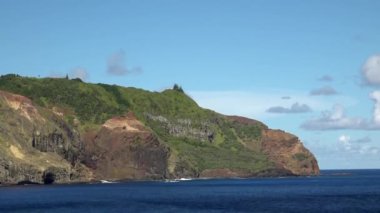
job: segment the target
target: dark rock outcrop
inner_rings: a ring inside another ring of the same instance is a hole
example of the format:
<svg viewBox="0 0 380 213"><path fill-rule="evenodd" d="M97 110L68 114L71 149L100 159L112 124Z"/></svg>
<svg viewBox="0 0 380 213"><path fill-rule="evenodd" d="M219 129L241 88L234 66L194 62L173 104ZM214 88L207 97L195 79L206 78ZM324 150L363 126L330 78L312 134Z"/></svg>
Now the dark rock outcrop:
<svg viewBox="0 0 380 213"><path fill-rule="evenodd" d="M269 157L275 164L277 168L287 170L292 174L297 175L318 175L320 171L316 160L312 153L306 149L297 137L293 135L280 130L272 130L268 129L263 131L262 136L262 149Z"/></svg>
<svg viewBox="0 0 380 213"><path fill-rule="evenodd" d="M128 113L126 116L116 117L109 120L103 125L99 131L86 134L84 137L86 154L83 163L94 170L96 178L101 179L162 179L166 177L167 173L167 162L169 154L169 150L167 146L160 142L157 137L139 121L136 118L132 113Z"/></svg>

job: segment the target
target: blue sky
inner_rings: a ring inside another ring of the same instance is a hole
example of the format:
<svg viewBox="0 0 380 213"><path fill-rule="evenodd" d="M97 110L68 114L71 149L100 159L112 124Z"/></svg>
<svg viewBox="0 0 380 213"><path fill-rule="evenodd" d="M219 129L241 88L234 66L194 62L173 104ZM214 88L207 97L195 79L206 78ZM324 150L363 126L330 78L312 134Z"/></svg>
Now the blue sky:
<svg viewBox="0 0 380 213"><path fill-rule="evenodd" d="M68 74L72 77L80 77L88 82L98 82L138 87L154 91L159 91L178 83L202 106L222 113L242 115L261 120L273 128L283 129L297 135L316 156L322 169L345 168L380 168L380 93L380 63L380 0L353 0L270 1L218 1L136 0L132 1L60 0L53 1L47 0L24 1L18 0L0 1L0 74L13 73L29 76L62 76Z"/></svg>

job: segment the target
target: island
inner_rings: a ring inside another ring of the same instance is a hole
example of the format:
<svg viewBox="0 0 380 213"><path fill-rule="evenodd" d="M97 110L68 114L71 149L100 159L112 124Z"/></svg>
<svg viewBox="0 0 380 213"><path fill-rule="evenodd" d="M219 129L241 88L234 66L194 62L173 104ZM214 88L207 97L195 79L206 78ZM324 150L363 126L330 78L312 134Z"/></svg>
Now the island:
<svg viewBox="0 0 380 213"><path fill-rule="evenodd" d="M281 130L273 130L260 121L238 116L228 116L201 107L185 93L179 85L161 92L153 92L135 88L114 85L87 83L79 79L22 77L14 74L0 76L0 184L35 183L70 183L95 181L156 180L190 178L238 178L319 175L318 161L296 136Z"/></svg>

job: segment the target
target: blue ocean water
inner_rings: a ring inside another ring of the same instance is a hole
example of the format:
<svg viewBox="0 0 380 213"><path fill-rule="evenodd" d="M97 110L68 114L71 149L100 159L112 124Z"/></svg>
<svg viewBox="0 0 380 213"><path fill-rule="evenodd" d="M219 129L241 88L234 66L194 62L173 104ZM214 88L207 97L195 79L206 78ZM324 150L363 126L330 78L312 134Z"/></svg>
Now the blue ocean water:
<svg viewBox="0 0 380 213"><path fill-rule="evenodd" d="M0 212L380 212L380 170L330 170L322 172L322 176L314 177L259 178L253 179L234 179L198 180L175 182L151 181L108 184L85 184L0 187Z"/></svg>

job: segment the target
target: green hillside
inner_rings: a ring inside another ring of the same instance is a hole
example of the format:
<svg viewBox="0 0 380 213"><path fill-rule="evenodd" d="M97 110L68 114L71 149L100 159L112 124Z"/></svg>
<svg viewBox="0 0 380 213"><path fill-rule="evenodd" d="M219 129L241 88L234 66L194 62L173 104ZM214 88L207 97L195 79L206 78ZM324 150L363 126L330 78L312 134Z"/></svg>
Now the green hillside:
<svg viewBox="0 0 380 213"><path fill-rule="evenodd" d="M229 120L224 116L209 110L201 108L179 87L161 92L152 92L134 88L129 88L113 85L84 83L79 79L55 78L29 78L11 74L0 77L0 89L28 97L39 106L51 109L55 107L65 112L65 119L73 125L73 120L77 119L80 123L78 129L85 132L86 127L90 126L95 128L114 116L125 114L131 110L145 125L152 129L160 140L168 145L172 151L169 160L169 165L177 165L198 174L206 169L225 168L238 169L253 173L258 173L274 166L261 151L260 143L261 131L264 126L260 124L247 126ZM171 172L175 172L173 167Z"/></svg>

